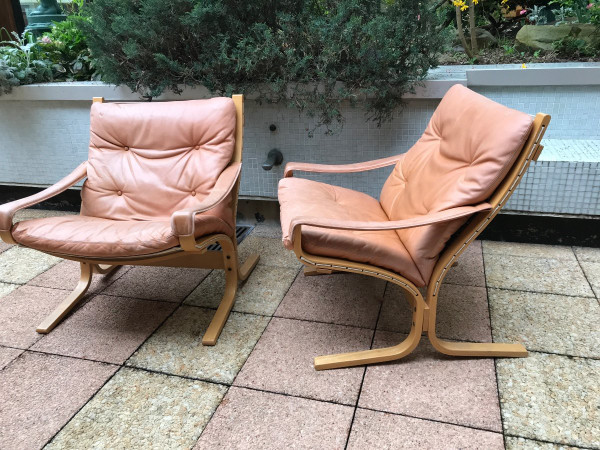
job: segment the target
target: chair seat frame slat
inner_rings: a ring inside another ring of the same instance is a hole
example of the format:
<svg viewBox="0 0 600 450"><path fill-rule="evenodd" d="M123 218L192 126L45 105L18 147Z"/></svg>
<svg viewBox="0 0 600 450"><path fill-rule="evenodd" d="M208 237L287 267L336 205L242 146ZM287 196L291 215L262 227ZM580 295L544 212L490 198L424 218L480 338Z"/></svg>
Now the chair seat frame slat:
<svg viewBox="0 0 600 450"><path fill-rule="evenodd" d="M431 343L436 350L447 355L471 357L525 357L528 353L522 344L495 343L454 342L441 339L436 335L436 327L438 294L444 279L455 262L466 249L483 231L504 206L520 182L530 163L539 157L542 147L540 143L550 121L550 115L539 113L534 118L529 136L508 173L489 199L491 210L474 214L462 229L449 240L436 263L428 283L426 297L422 296L418 288L406 278L395 272L372 265L334 258L310 254L302 248L302 227L298 226L294 229L293 238L294 251L298 259L306 266L304 274L311 275L344 272L359 273L391 282L399 286L409 295L405 296L412 306L413 314L410 334L400 343L391 347L316 357L314 361L315 369L320 370L355 366L397 360L410 354L417 346L425 331Z"/></svg>

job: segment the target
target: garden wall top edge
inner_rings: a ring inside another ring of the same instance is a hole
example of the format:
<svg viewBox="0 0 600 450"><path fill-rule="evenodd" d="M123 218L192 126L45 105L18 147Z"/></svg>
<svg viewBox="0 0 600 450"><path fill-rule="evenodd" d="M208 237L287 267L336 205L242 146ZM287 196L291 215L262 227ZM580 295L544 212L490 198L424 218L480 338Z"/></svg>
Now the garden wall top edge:
<svg viewBox="0 0 600 450"><path fill-rule="evenodd" d="M572 63L535 63L524 66L517 64L480 65L462 65L440 66L429 71L426 80L415 85L415 91L404 96L408 99L440 99L452 85L457 84L468 86L501 86L600 85L600 62L585 63L580 61ZM132 92L127 86L118 86L96 81L87 82L62 82L25 85L13 89L10 94L0 95L0 101L89 101L94 97L103 97L108 101L139 101L143 99L139 94ZM209 98L211 93L204 87L186 87L180 95L168 91L155 100L183 100Z"/></svg>

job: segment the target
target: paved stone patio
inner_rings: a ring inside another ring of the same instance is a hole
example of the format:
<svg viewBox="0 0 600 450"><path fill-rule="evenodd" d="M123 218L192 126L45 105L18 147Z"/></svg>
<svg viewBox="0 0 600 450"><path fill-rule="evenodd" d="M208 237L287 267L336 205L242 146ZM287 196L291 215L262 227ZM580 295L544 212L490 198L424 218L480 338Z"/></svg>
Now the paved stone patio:
<svg viewBox="0 0 600 450"><path fill-rule="evenodd" d="M452 270L440 294L439 334L446 339L477 341L521 341L531 352L525 359L457 359L437 354L424 339L415 353L398 362L366 367L317 372L311 367L314 355L394 345L408 332L410 313L399 290L386 282L352 274L305 277L293 253L283 249L275 226L260 226L239 246L242 257L256 251L262 255L258 266L247 282L241 285L234 310L216 347L202 347L200 341L222 294L225 282L219 271L125 267L107 277L96 275L86 300L49 335L38 335L34 327L66 296L78 280L78 265L29 250L0 244L0 449L146 448L243 449L294 448L359 449L442 448L519 449L600 448L600 249L476 241ZM25 211L20 217L45 215L39 211Z"/></svg>

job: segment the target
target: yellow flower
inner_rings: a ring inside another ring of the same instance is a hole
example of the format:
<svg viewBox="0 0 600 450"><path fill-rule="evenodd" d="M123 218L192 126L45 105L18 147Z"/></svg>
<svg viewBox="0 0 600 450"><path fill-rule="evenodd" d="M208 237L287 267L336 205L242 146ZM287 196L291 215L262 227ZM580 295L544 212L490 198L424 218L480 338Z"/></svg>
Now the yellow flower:
<svg viewBox="0 0 600 450"><path fill-rule="evenodd" d="M469 8L467 5L464 5L460 7L461 11L463 11Z"/></svg>
<svg viewBox="0 0 600 450"><path fill-rule="evenodd" d="M473 4L476 5L477 5L479 0L473 0Z"/></svg>
<svg viewBox="0 0 600 450"><path fill-rule="evenodd" d="M527 67L525 63L523 63L521 67L523 68L521 69L526 69Z"/></svg>
<svg viewBox="0 0 600 450"><path fill-rule="evenodd" d="M501 3L502 4L508 3L506 2L509 0L502 0Z"/></svg>

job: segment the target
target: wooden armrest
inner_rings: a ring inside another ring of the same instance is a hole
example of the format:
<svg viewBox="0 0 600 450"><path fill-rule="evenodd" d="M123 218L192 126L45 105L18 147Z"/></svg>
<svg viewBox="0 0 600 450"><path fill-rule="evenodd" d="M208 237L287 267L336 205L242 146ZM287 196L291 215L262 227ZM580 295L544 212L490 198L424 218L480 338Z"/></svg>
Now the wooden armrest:
<svg viewBox="0 0 600 450"><path fill-rule="evenodd" d="M395 164L403 157L403 154L376 160L358 163L337 165L313 164L309 163L291 162L286 165L284 172L284 177L292 177L294 171L316 172L325 173L348 173L372 170Z"/></svg>
<svg viewBox="0 0 600 450"><path fill-rule="evenodd" d="M194 220L195 215L213 208L223 201L229 195L238 179L241 171L242 164L238 161L230 165L221 173L209 195L195 207L177 211L172 214L171 219L171 224L174 236L193 236L195 227Z"/></svg>
<svg viewBox="0 0 600 450"><path fill-rule="evenodd" d="M12 227L12 222L14 215L17 211L41 202L50 198L64 191L86 177L87 173L87 161L80 165L70 174L53 185L31 196L1 205L0 206L0 231L10 236L10 231Z"/></svg>

